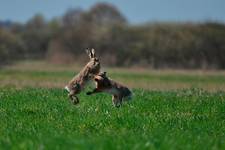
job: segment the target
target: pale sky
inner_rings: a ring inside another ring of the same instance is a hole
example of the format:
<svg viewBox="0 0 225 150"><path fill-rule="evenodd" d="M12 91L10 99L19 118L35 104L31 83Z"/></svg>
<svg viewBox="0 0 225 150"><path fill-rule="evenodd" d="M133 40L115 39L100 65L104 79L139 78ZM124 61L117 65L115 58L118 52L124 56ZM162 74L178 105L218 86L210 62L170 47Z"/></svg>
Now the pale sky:
<svg viewBox="0 0 225 150"><path fill-rule="evenodd" d="M156 21L178 21L176 22L189 21L199 22L206 21L219 21L225 23L225 0L105 0L99 2L107 2L112 4L116 6L120 11L128 20L131 23L142 23ZM14 21L25 22L29 19L34 15L38 13L43 14L46 19L50 19L56 16L60 16L64 14L68 8L74 8L78 7L86 10L90 8L94 4L100 1L96 0L0 0L0 20L10 20Z"/></svg>

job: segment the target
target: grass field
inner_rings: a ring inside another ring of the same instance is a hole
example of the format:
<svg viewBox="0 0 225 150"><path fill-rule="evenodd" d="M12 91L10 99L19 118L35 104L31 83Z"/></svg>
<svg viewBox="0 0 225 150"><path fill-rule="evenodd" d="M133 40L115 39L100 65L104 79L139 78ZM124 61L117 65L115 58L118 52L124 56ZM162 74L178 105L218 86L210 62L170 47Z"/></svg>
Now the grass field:
<svg viewBox="0 0 225 150"><path fill-rule="evenodd" d="M199 88L210 91L225 91L225 71L216 71L188 70L190 71L182 70L158 70L134 69L104 68L104 65L102 70L108 71L108 76L112 78L125 84L131 88L136 88L150 90L171 90L191 88ZM0 87L14 87L18 88L25 87L34 87L53 88L51 87L59 88L63 88L68 82L81 68L74 65L55 65L49 64L45 62L23 62L16 65L11 66L0 70L0 80L1 82Z"/></svg>
<svg viewBox="0 0 225 150"><path fill-rule="evenodd" d="M0 148L1 149L63 149L154 149L225 149L225 73L222 71L218 72L212 71L175 71L171 70L161 71L153 71L126 69L109 69L109 73L111 77L124 83L133 88L134 96L133 101L126 103L119 109L112 106L110 96L102 93L97 95L90 96L86 96L84 92L79 95L80 100L80 104L75 106L71 104L67 97L67 93L62 88L74 74L73 70L73 66L57 66L57 69L53 66L39 63L28 64L22 64L5 68L0 71Z"/></svg>
<svg viewBox="0 0 225 150"><path fill-rule="evenodd" d="M78 106L73 106L68 100L65 92L59 89L26 88L21 90L17 90L8 88L10 89L1 89L0 100L0 149L225 149L225 92L210 93L197 89L161 92L159 91L152 91L134 90L135 96L132 102L124 104L120 109L112 107L109 95L101 94L90 97L83 95L80 96L81 101Z"/></svg>

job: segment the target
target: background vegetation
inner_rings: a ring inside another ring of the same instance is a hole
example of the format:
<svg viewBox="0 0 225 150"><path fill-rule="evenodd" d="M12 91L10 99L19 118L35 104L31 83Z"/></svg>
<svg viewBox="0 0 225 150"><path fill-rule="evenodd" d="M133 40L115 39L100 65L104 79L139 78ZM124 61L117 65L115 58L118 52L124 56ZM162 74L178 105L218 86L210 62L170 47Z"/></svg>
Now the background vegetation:
<svg viewBox="0 0 225 150"><path fill-rule="evenodd" d="M151 23L132 25L127 20L119 11L116 7L106 3L98 3L86 11L79 9L70 9L62 16L47 21L40 13L36 15L24 24L12 22L0 22L0 64L12 63L16 60L25 59L44 59L54 63L71 63L73 62L80 63L84 62L84 49L88 47L92 47L96 49L104 65L115 66L138 66L150 68L182 68L221 69L225 69L225 24L213 22L195 23Z"/></svg>

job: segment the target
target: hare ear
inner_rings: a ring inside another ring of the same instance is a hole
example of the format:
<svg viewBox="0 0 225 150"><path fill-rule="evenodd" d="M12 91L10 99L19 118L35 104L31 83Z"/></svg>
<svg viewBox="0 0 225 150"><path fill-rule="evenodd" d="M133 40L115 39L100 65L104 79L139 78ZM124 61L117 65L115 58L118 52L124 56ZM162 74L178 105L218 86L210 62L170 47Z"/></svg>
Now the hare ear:
<svg viewBox="0 0 225 150"><path fill-rule="evenodd" d="M93 58L91 50L88 48L87 47L86 52L91 60L92 56Z"/></svg>
<svg viewBox="0 0 225 150"><path fill-rule="evenodd" d="M95 56L95 50L92 48L91 50L92 58L96 57Z"/></svg>

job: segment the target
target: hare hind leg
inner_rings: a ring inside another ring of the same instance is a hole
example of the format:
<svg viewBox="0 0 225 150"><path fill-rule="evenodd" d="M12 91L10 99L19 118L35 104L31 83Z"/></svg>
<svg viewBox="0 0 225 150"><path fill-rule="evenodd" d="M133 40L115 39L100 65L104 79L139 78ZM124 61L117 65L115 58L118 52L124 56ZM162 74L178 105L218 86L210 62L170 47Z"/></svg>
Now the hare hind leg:
<svg viewBox="0 0 225 150"><path fill-rule="evenodd" d="M118 108L118 107L122 106L121 105L122 100L121 102L122 99L119 97L121 96L113 95L112 98L112 102L114 106Z"/></svg>
<svg viewBox="0 0 225 150"><path fill-rule="evenodd" d="M76 97L74 93L71 93L68 95L72 103L75 105L79 103L79 100L77 96Z"/></svg>

